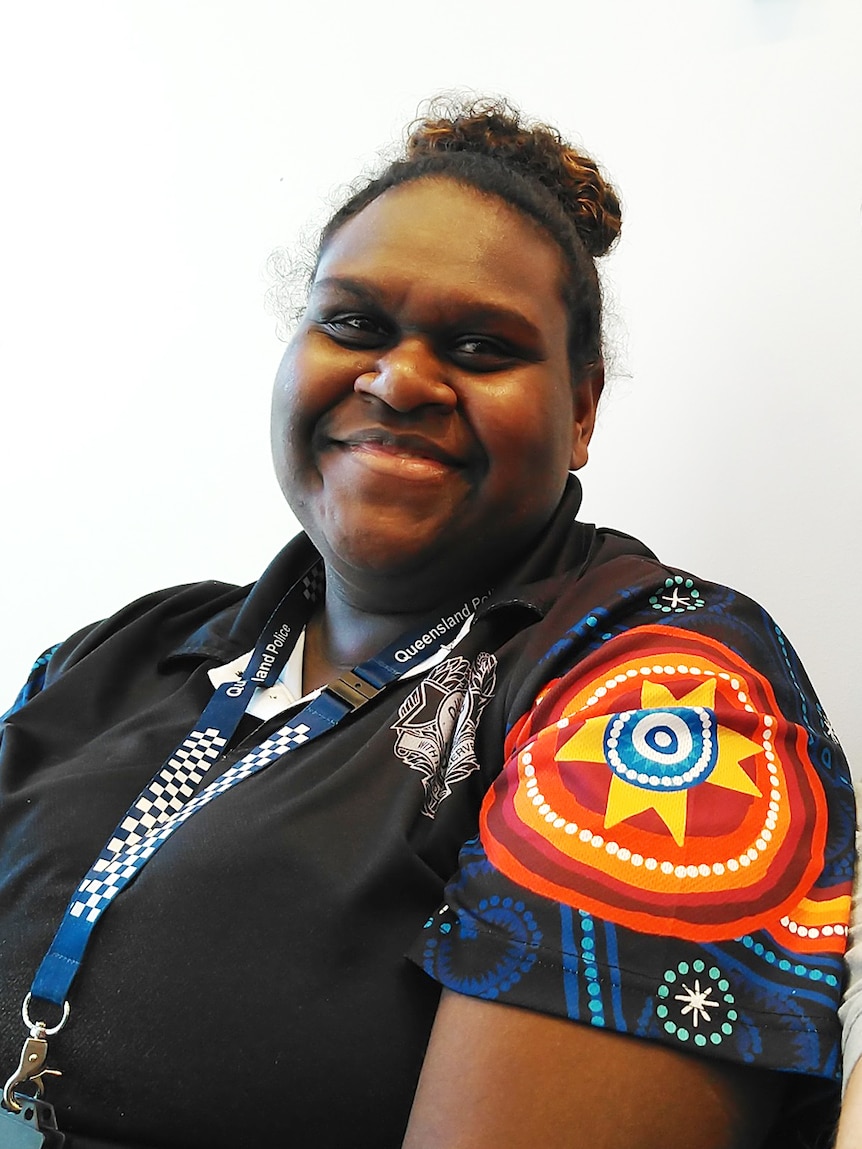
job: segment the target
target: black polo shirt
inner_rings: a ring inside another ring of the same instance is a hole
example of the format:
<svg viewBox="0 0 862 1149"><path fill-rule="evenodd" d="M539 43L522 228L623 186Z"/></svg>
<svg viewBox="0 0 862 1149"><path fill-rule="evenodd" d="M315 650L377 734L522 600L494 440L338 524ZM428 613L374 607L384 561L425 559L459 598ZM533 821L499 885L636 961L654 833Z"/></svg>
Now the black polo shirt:
<svg viewBox="0 0 862 1149"><path fill-rule="evenodd" d="M511 581L486 600L461 644L423 677L402 680L321 739L296 750L200 811L173 836L99 921L72 994L72 1019L50 1044L50 1063L64 1071L47 1088L72 1149L232 1147L262 1143L383 1149L400 1146L436 1006L440 985L719 1057L831 1081L838 1077L838 1004L853 858L853 798L840 749L788 640L762 609L743 596L664 566L636 540L575 521L580 491L574 481L543 539ZM66 641L39 665L21 705L7 717L0 746L0 1064L14 1069L23 1037L19 1007L70 896L124 811L197 719L213 690L207 672L247 652L309 550L304 536L290 543L252 588L204 582L153 594ZM235 761L286 720L283 714L237 738L218 769Z"/></svg>

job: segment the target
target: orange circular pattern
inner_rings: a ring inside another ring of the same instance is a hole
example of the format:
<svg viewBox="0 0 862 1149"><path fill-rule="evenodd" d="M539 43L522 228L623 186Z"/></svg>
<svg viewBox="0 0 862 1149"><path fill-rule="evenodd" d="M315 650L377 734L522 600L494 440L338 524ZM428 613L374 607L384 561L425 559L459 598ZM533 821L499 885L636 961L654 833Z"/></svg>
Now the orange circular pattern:
<svg viewBox="0 0 862 1149"><path fill-rule="evenodd" d="M671 627L643 626L609 641L567 676L549 685L530 714L510 733L507 764L486 798L481 815L481 837L488 857L499 870L529 890L642 932L715 942L761 928L772 929L803 899L822 870L827 808L821 783L807 753L805 732L781 716L769 681L719 641Z"/></svg>

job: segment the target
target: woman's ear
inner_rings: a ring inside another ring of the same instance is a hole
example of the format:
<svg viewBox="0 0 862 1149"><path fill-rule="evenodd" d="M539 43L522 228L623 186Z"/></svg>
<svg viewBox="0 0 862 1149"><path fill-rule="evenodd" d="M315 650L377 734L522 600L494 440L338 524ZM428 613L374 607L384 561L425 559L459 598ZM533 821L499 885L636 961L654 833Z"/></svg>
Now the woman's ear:
<svg viewBox="0 0 862 1149"><path fill-rule="evenodd" d="M578 470L586 464L588 457L588 446L594 429L598 404L604 385L604 361L600 359L585 367L578 382L574 384L573 400L574 406L574 418L571 463L570 470Z"/></svg>

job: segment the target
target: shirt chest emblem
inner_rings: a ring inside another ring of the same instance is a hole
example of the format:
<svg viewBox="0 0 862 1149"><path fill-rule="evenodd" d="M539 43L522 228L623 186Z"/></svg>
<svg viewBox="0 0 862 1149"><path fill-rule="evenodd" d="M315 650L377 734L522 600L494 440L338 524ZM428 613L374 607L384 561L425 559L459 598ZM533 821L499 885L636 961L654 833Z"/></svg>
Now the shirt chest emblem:
<svg viewBox="0 0 862 1149"><path fill-rule="evenodd" d="M392 729L396 736L394 746L395 756L421 775L425 795L421 813L433 819L440 804L452 791L452 787L479 767L475 752L475 734L481 714L493 694L496 682L496 659L489 653L479 653L472 662L458 655L448 659L432 669L402 703Z"/></svg>

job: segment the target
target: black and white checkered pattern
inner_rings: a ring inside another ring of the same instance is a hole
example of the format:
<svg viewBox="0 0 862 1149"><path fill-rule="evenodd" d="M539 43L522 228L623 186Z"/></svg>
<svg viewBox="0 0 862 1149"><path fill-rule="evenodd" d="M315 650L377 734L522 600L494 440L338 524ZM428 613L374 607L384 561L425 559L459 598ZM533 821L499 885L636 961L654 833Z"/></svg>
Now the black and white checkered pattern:
<svg viewBox="0 0 862 1149"><path fill-rule="evenodd" d="M320 562L302 578L302 588L303 594L306 600L312 603L317 602L322 596L325 585L325 575L322 562Z"/></svg>
<svg viewBox="0 0 862 1149"><path fill-rule="evenodd" d="M270 757L266 760L271 761L309 740L310 727L302 722L295 726L286 725L279 730L272 738L261 744L259 751L266 749Z"/></svg>
<svg viewBox="0 0 862 1149"><path fill-rule="evenodd" d="M101 870L120 851L141 841L146 834L181 810L227 742L216 729L209 728L204 731L192 731L158 774L141 794L119 826L94 867Z"/></svg>
<svg viewBox="0 0 862 1149"><path fill-rule="evenodd" d="M208 767L208 761L218 756L217 742L224 744L215 731L195 732L183 744L182 750L197 735L195 745L182 759L182 763L195 762L194 766L183 766L187 773L186 781L177 786L175 780L163 786L163 793L155 795L162 806L148 798L151 806L145 810L141 806L143 794L136 804L142 815L136 820L128 816L123 825L132 820L134 825L123 842L116 834L109 845L117 844L111 857L103 853L78 888L79 897L74 900L69 911L76 918L84 916L89 923L95 922L113 898L135 875L140 868L180 825L204 806L246 778L258 772L289 751L309 740L310 727L300 722L296 726L286 725L226 771L199 794L183 803L178 794L192 793L189 783L193 771L199 781ZM163 785L162 771L145 793L150 795L155 785ZM175 788L177 792L168 792L167 785ZM179 751L170 762L180 759Z"/></svg>

